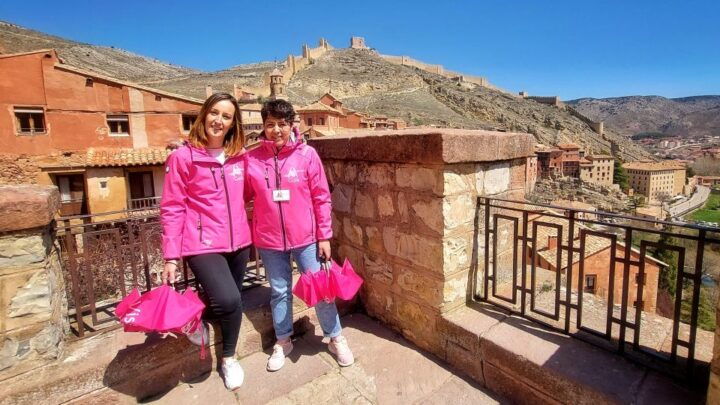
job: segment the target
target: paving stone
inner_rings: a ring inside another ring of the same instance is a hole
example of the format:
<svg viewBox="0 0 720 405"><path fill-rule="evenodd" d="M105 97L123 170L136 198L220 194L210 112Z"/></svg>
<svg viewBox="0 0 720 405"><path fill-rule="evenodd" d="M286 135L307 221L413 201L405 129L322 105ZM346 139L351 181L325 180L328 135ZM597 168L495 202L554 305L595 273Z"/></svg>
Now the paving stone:
<svg viewBox="0 0 720 405"><path fill-rule="evenodd" d="M443 386L418 403L423 405L444 404L452 404L456 405L469 404L509 404L511 403L495 394L488 394L476 383L453 375Z"/></svg>
<svg viewBox="0 0 720 405"><path fill-rule="evenodd" d="M212 372L203 375L191 381L186 382L179 385L164 395L146 399L146 403L165 404L194 404L235 405L237 402L235 395L230 391L225 388L223 380L217 372Z"/></svg>
<svg viewBox="0 0 720 405"><path fill-rule="evenodd" d="M318 355L317 347L304 343L300 339L288 357L284 366L281 370L271 373L266 370L266 365L270 352L261 352L248 356L240 361L245 372L245 380L242 387L236 391L236 397L242 404L264 404L276 398L286 395L294 389L303 385L333 370L334 369Z"/></svg>

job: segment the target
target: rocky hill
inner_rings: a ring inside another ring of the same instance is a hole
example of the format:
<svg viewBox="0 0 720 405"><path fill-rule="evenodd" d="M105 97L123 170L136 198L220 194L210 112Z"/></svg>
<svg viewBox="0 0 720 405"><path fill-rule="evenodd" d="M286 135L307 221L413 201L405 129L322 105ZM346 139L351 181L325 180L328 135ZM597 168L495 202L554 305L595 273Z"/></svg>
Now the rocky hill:
<svg viewBox="0 0 720 405"><path fill-rule="evenodd" d="M646 132L658 132L681 136L720 136L720 96L710 95L679 98L668 98L657 96L635 96L597 99L591 98L584 98L566 102L581 112L593 119L603 121L609 126L625 136L630 136Z"/></svg>
<svg viewBox="0 0 720 405"><path fill-rule="evenodd" d="M313 101L329 90L350 108L369 113L390 115L405 119L410 125L436 125L467 128L487 128L534 133L538 142L550 145L565 142L576 142L597 153L610 153L612 140L621 147L621 157L627 161L650 157L646 151L615 131L609 130L602 136L592 131L588 125L561 109L506 94L502 92L468 83L462 83L414 68L391 64L368 50L340 49L326 53L311 65L294 76L287 89L292 101L302 104Z"/></svg>
<svg viewBox="0 0 720 405"><path fill-rule="evenodd" d="M620 155L625 161L651 157L647 152L616 132L609 130L602 136L595 133L587 125L564 110L465 82L461 83L443 76L436 75L411 67L392 64L370 50L337 49L329 51L295 74L287 85L287 92L292 102L299 105L315 102L323 93L330 92L344 102L347 107L362 112L405 119L411 125L429 125L476 129L481 128L528 132L534 134L540 143L551 145L563 142L577 142L593 152L608 153L611 149L611 140L621 146ZM0 21L0 52L9 53L54 47L65 63L97 71L103 74L198 98L204 98L206 85L211 85L214 90L232 91L233 85L256 87L263 85L263 74L277 66L272 61L238 66L215 72L202 72L165 63L118 49L78 43L6 23Z"/></svg>
<svg viewBox="0 0 720 405"><path fill-rule="evenodd" d="M159 61L155 59L139 55L120 49L86 44L68 40L21 27L7 22L0 21L0 53L17 53L50 48L56 49L60 57L65 63L97 72L112 77L137 82L141 82L165 79L197 73L196 70Z"/></svg>

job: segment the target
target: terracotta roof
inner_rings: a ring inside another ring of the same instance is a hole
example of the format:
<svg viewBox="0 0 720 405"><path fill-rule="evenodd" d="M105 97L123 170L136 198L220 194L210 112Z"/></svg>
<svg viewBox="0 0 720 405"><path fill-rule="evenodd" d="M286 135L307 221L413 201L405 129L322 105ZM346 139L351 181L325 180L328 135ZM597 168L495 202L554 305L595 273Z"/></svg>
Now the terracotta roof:
<svg viewBox="0 0 720 405"><path fill-rule="evenodd" d="M557 249L547 249L548 243L548 237L558 235L556 229L545 226L537 226L536 245L537 253L552 265L556 263ZM610 239L592 235L587 235L586 237L584 250L586 258L607 248L611 245ZM568 246L568 227L569 221L564 218L560 218L544 215L540 215L530 220L529 232L532 232L532 222L536 221L555 224L562 226L563 232L563 236L562 245ZM573 246L579 249L580 243L579 235L583 229L589 230L589 228L581 224L576 222L576 228ZM567 251L562 249L561 268L562 269L567 267ZM646 258L663 266L668 266L667 264L647 254ZM579 253L573 253L573 264L579 262L580 258ZM624 243L616 242L616 245L621 248L625 247ZM638 250L631 247L631 251L639 254ZM528 243L528 249L532 247L531 243ZM556 215L560 215L556 212L549 211Z"/></svg>
<svg viewBox="0 0 720 405"><path fill-rule="evenodd" d="M84 153L75 153L53 157L50 157L39 165L43 168L53 168L64 167L71 168L94 167L120 167L133 166L160 165L164 164L171 150L164 148L124 149L90 149Z"/></svg>
<svg viewBox="0 0 720 405"><path fill-rule="evenodd" d="M561 149L579 149L580 147L579 145L571 143L565 143L561 144L558 144L557 147Z"/></svg>
<svg viewBox="0 0 720 405"><path fill-rule="evenodd" d="M121 166L159 165L164 164L171 151L164 148L148 148L144 149L126 149L96 150L92 149L88 150L86 165L90 167Z"/></svg>
<svg viewBox="0 0 720 405"><path fill-rule="evenodd" d="M325 112L337 114L342 116L346 115L341 111L336 109L319 102L316 102L309 105L296 109L296 112L300 113L305 112Z"/></svg>
<svg viewBox="0 0 720 405"><path fill-rule="evenodd" d="M278 68L276 68L278 67L274 68L270 74L270 76L282 76L282 74Z"/></svg>

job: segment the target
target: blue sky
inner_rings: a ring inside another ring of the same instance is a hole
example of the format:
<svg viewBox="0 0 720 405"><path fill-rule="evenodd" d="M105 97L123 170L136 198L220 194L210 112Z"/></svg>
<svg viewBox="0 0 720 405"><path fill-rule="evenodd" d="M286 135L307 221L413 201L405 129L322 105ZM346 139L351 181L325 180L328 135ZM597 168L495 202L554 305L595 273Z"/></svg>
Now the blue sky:
<svg viewBox="0 0 720 405"><path fill-rule="evenodd" d="M288 53L298 54L302 43L315 45L319 37L325 37L335 47L347 47L351 35L364 36L368 45L385 54L407 55L426 62L442 64L448 69L486 77L493 83L512 92L524 90L533 95L558 95L563 99L633 95L657 95L672 97L720 93L720 1L576 1L507 0L503 1L365 1L351 2L329 1L172 1L31 1L1 0L0 19L41 31L82 42L117 47L172 63L210 71L245 63L285 58Z"/></svg>

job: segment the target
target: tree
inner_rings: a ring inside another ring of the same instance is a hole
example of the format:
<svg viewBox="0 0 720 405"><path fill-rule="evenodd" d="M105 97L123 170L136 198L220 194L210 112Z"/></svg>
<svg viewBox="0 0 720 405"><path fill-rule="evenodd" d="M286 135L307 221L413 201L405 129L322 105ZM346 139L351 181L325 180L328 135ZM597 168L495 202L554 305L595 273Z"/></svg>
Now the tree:
<svg viewBox="0 0 720 405"><path fill-rule="evenodd" d="M629 187L628 184L628 180L627 175L622 167L622 162L615 158L614 163L613 183L618 184L623 192L627 192Z"/></svg>
<svg viewBox="0 0 720 405"><path fill-rule="evenodd" d="M688 165L686 168L686 176L687 178L691 178L695 176L695 172L692 167Z"/></svg>

